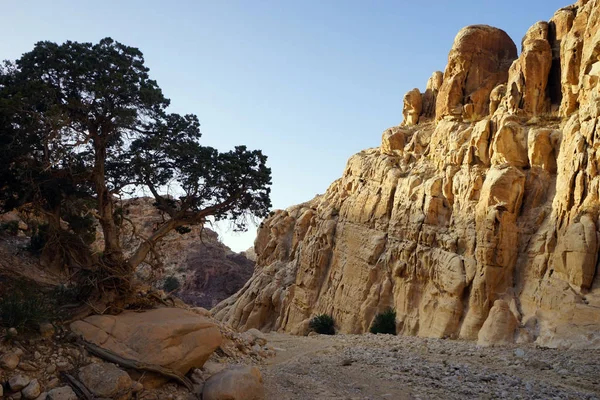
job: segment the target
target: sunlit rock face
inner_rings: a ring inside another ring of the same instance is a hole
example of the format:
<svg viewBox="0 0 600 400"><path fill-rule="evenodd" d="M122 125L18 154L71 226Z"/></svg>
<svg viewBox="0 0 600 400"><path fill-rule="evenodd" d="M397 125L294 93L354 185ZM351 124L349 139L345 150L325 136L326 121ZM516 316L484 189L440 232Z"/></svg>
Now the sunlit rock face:
<svg viewBox="0 0 600 400"><path fill-rule="evenodd" d="M319 313L332 314L340 332L359 333L367 331L376 314L391 306L397 310L397 330L404 335L475 340L484 345L534 341L542 346L600 348L600 281L598 274L600 191L600 1L582 1L559 11L548 23L538 22L525 34L519 58L511 40L501 30L483 26L465 27L456 38L444 76L437 75L428 89L436 98L435 116L431 112L431 96L424 93L417 121L415 91L406 100L408 121L383 133L381 147L363 151L350 158L343 175L325 193L308 202L276 212L261 225L255 245L257 264L255 273L242 290L213 309L214 315L236 327L306 333L308 319Z"/></svg>

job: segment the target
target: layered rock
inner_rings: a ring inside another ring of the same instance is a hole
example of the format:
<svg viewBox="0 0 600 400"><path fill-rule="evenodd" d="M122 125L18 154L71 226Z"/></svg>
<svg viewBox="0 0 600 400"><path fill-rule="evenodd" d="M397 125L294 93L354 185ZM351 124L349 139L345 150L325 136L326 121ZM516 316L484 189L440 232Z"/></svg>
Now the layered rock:
<svg viewBox="0 0 600 400"><path fill-rule="evenodd" d="M213 309L215 316L241 329L280 330L305 334L309 318L320 313L331 314L341 332L358 333L367 331L376 314L391 306L397 310L397 329L401 334L478 340L483 344L535 341L542 346L600 347L600 281L598 274L600 199L600 96L597 85L600 72L600 2L582 1L558 12L550 23L537 23L524 35L522 55L517 59L513 42L500 30L484 26L466 27L456 38L436 101L436 124L420 119L416 125L407 124L384 131L381 148L366 150L351 157L342 177L331 185L326 193L304 204L277 211L261 225L255 244L257 263L255 273L242 290ZM560 82L556 81L556 60L560 60ZM551 92L559 86L561 95Z"/></svg>

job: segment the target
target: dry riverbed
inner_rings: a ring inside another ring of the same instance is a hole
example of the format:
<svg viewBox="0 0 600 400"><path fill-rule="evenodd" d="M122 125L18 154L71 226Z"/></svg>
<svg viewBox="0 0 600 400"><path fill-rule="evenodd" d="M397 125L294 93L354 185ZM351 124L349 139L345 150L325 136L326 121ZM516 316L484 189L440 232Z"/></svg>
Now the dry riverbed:
<svg viewBox="0 0 600 400"><path fill-rule="evenodd" d="M429 339L384 335L346 335L301 337L272 333L267 335L270 346L276 348L278 354L261 367L266 385L267 399L400 399L596 399L600 399L600 350L561 350L538 348L532 345L517 345L509 347L482 348L471 342Z"/></svg>

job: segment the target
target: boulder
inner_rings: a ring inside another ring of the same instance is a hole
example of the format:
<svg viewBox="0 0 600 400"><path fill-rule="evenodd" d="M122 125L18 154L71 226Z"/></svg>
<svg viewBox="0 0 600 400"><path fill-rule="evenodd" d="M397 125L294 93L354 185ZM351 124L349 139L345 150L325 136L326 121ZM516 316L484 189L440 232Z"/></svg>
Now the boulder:
<svg viewBox="0 0 600 400"><path fill-rule="evenodd" d="M6 370L14 370L18 365L20 361L20 359L18 355L14 353L4 353L0 358L0 367L1 367Z"/></svg>
<svg viewBox="0 0 600 400"><path fill-rule="evenodd" d="M489 313L488 317L479 332L478 339L478 345L484 346L499 345L504 345L514 343L514 336L517 325L517 319L511 311L508 304L503 300L496 300Z"/></svg>
<svg viewBox="0 0 600 400"><path fill-rule="evenodd" d="M141 312L125 312L117 316L107 315L96 315L71 324L71 329L76 333L82 335L84 339L113 352L125 358L170 368L185 374L192 368L199 368L219 346L222 339L218 326L207 318L186 310L175 308L162 308Z"/></svg>
<svg viewBox="0 0 600 400"><path fill-rule="evenodd" d="M239 366L224 370L212 376L206 382L202 394L203 400L261 400L265 398L264 388L260 372L257 367L243 366Z"/></svg>
<svg viewBox="0 0 600 400"><path fill-rule="evenodd" d="M491 91L500 84L506 82L511 64L517 57L517 50L515 44L504 31L485 25L476 25L463 28L456 37L448 58L448 64L445 71L442 84L437 97L436 106L436 120L440 120L445 117L456 119L481 119L489 114L489 100Z"/></svg>
<svg viewBox="0 0 600 400"><path fill-rule="evenodd" d="M33 399L37 399L39 395L40 397L41 391L41 386L38 380L34 379L25 387L22 390L23 397L30 400Z"/></svg>
<svg viewBox="0 0 600 400"><path fill-rule="evenodd" d="M25 387L31 382L30 378L24 375L15 375L11 377L8 381L9 386L12 391L19 391Z"/></svg>
<svg viewBox="0 0 600 400"><path fill-rule="evenodd" d="M124 371L112 364L103 363L101 364L91 364L81 368L78 375L81 382L95 395L99 397L106 397L124 400L131 398L132 381L129 375Z"/></svg>

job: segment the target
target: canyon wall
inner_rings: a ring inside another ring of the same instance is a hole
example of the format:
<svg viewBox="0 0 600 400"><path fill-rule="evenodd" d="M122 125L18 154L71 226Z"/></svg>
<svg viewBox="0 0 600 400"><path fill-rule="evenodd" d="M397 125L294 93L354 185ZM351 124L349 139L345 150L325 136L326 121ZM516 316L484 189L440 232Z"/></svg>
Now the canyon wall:
<svg viewBox="0 0 600 400"><path fill-rule="evenodd" d="M482 25L469 26L458 32L444 73L434 72L424 91L412 90L404 98L404 123L384 131L380 148L365 150L351 157L341 178L334 182L325 193L306 203L274 212L260 227L255 244L257 263L253 276L239 292L212 309L216 317L240 329L256 328L306 334L310 317L320 313L332 314L339 332L366 333L375 315L388 307L396 308L398 332L406 335L477 340L482 344L537 342L540 346L600 348L600 282L598 269L600 198L600 0L582 0L558 11L550 21L534 23L522 40L520 56L513 41L502 30Z"/></svg>

